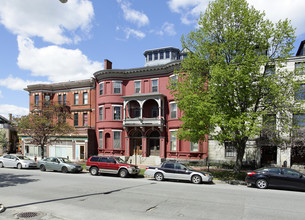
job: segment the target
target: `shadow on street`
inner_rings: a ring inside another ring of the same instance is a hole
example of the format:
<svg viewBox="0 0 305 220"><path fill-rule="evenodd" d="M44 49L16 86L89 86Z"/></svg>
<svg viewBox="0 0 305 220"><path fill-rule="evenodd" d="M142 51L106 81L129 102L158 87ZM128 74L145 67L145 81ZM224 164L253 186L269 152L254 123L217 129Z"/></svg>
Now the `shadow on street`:
<svg viewBox="0 0 305 220"><path fill-rule="evenodd" d="M102 195L108 195L113 193L118 192L129 189L134 188L140 187L142 186L155 184L157 183L150 183L148 184L143 184L135 186L127 187L122 188L105 192L97 193L86 194L77 196L66 197L64 198L53 199L42 201L35 202L23 204L13 206L9 206L5 208L8 209L22 207L34 205L46 203L48 203L60 201L75 199L86 197Z"/></svg>
<svg viewBox="0 0 305 220"><path fill-rule="evenodd" d="M33 182L37 182L39 180L37 179L32 179L28 177L30 177L33 175L17 175L6 173L2 173L4 174L0 174L0 188L2 187L6 187L15 186L19 184L25 184Z"/></svg>

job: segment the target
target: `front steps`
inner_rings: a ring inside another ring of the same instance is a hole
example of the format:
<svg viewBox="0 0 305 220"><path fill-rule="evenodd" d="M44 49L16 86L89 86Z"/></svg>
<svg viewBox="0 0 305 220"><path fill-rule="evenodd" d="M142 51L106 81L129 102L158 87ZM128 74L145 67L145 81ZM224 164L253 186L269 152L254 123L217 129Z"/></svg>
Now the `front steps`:
<svg viewBox="0 0 305 220"><path fill-rule="evenodd" d="M132 155L134 156L130 156L127 162L131 164L137 165L150 166L160 166L162 161L162 160L159 156L155 156L143 157L140 155Z"/></svg>

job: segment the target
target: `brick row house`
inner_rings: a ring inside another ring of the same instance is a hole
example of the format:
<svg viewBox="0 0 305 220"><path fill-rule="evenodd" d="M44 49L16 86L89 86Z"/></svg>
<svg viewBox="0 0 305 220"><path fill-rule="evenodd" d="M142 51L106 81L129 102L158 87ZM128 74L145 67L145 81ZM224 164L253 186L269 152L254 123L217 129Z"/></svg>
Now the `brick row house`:
<svg viewBox="0 0 305 220"><path fill-rule="evenodd" d="M105 69L94 73L96 80L96 131L99 145L98 150L99 154L108 155L117 155L131 158L129 162L147 163L158 163L164 158L186 159L195 160L203 159L207 157L208 142L193 143L176 139L176 132L181 123L178 119L181 115L176 103L170 93L168 87L170 79L178 79L174 72L180 65L180 60L183 56L178 48L161 48L160 49L148 50L144 52L146 59L145 67L130 69L112 69L112 63L105 59Z"/></svg>
<svg viewBox="0 0 305 220"><path fill-rule="evenodd" d="M87 79L89 80L72 81L60 83L28 85L25 90L29 92L29 104L30 112L36 112L42 109L46 105L58 104L64 107L71 114L72 118L62 119L67 121L68 124L75 127L75 133L63 137L57 138L56 142L53 142L47 145L45 151L45 155L50 156L57 156L68 157L72 160L78 161L87 159L89 155L96 154L97 150L97 145L95 133L95 79ZM28 142L29 137L22 137L22 150L25 155L32 157L41 155L40 148L32 145Z"/></svg>
<svg viewBox="0 0 305 220"><path fill-rule="evenodd" d="M25 90L29 92L30 100L30 112L38 107L39 100L63 101L70 109L74 119L68 122L77 128L78 133L70 137L62 137L62 142L47 146L46 156L68 156L73 160L86 159L93 154L120 156L133 163L158 164L164 158L199 160L206 159L208 151L208 142L190 143L191 142L176 139L176 132L181 123L178 118L182 115L168 89L170 79L176 80L175 70L179 68L181 59L187 54L177 48L168 47L144 51L145 67L126 69L112 69L111 61L105 60L105 69L93 73L94 79L87 80L48 84L29 85ZM40 155L37 148L26 143L26 137L23 137L23 149L25 154L31 156ZM94 136L91 131L95 130Z"/></svg>

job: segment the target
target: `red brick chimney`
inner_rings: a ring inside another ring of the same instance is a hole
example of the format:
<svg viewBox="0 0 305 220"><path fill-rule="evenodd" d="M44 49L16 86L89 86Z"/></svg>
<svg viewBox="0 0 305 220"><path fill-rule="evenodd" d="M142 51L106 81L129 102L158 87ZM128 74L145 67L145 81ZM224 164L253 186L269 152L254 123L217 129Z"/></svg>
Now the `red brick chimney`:
<svg viewBox="0 0 305 220"><path fill-rule="evenodd" d="M106 59L104 61L104 68L105 70L110 69L112 69L112 62Z"/></svg>

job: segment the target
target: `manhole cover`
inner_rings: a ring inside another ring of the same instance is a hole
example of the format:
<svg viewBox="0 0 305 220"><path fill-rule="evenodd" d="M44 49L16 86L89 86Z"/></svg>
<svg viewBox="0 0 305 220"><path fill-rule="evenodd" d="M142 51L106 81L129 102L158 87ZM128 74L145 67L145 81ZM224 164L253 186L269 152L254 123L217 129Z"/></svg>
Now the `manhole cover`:
<svg viewBox="0 0 305 220"><path fill-rule="evenodd" d="M40 216L40 213L38 212L22 212L24 213L20 213L16 215L18 218L31 218L35 217Z"/></svg>

